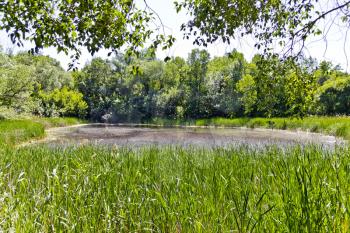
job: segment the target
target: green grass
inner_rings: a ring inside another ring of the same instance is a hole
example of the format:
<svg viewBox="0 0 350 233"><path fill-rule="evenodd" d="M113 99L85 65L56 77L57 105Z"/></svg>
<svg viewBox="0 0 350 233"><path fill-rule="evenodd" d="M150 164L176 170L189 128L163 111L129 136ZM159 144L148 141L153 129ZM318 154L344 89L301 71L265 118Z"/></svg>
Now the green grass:
<svg viewBox="0 0 350 233"><path fill-rule="evenodd" d="M205 232L348 232L350 225L350 156L350 148L340 148L327 152L315 147L289 149L284 151L274 148L256 151L243 148L207 150L174 148L145 148L137 150L92 148L92 147L58 149L40 148L34 147L15 150L3 149L0 158L0 228L6 232L10 230L17 232Z"/></svg>
<svg viewBox="0 0 350 233"><path fill-rule="evenodd" d="M323 133L336 136L342 137L348 140L350 139L350 117L307 117L302 119L292 118L242 118L230 119L224 118L202 119L196 121L194 125L201 126L217 126L234 127L238 127L263 128L267 128L296 130L300 130Z"/></svg>
<svg viewBox="0 0 350 233"><path fill-rule="evenodd" d="M146 121L145 121L141 123L147 124L163 126L176 126L174 125L180 126L178 125L185 126L190 126L195 125L196 121L196 120L177 119L172 119L160 118L153 118L153 119Z"/></svg>
<svg viewBox="0 0 350 233"><path fill-rule="evenodd" d="M41 138L45 136L45 130L46 128L66 126L83 123L86 121L73 118L34 118L32 119L5 120L0 120L0 146L4 146L6 145L10 146L14 146L22 143L32 139L36 139Z"/></svg>
<svg viewBox="0 0 350 233"><path fill-rule="evenodd" d="M43 137L45 128L80 123L77 119L47 119L41 118L33 120L12 120L0 121L0 193L0 232L184 232L350 232L350 147L340 147L330 150L310 146L280 149L272 147L264 149L255 150L247 148L215 149L197 149L174 147L132 149L128 148L100 148L96 147L58 148L39 146L16 148L12 146L36 137ZM267 127L286 129L312 129L317 132L326 131L346 135L348 118L306 118L302 120L277 118L269 119L218 119L196 121L197 125Z"/></svg>
<svg viewBox="0 0 350 233"><path fill-rule="evenodd" d="M11 146L24 142L33 138L37 138L44 137L45 133L44 127L42 124L28 120L2 120L4 121L0 121L0 147L4 146L5 145L9 145Z"/></svg>
<svg viewBox="0 0 350 233"><path fill-rule="evenodd" d="M60 127L68 126L73 125L87 123L87 121L86 120L70 117L61 117L59 118L33 118L33 121L38 122L44 125L45 128Z"/></svg>
<svg viewBox="0 0 350 233"><path fill-rule="evenodd" d="M345 139L350 140L350 117L306 117L301 119L299 118L232 118L234 119L224 118L199 119L197 120L179 120L163 119L157 118L145 123L165 126L181 125L186 126L205 126L228 127L238 127L261 128L266 128L287 130L300 130L321 133L341 137Z"/></svg>

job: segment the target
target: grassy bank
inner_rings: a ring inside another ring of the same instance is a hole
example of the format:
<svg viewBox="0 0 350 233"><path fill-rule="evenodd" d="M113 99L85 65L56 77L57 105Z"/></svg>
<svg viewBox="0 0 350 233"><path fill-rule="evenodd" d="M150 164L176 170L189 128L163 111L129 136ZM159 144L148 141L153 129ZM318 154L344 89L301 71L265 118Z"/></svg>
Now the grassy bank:
<svg viewBox="0 0 350 233"><path fill-rule="evenodd" d="M205 125L208 126L215 126L238 127L243 127L257 128L255 127L264 128L284 129L294 130L299 129L301 130L314 132L323 133L340 137L350 140L350 117L307 117L302 119L292 118L245 118L229 119L221 118L205 119L197 120L194 125L201 126Z"/></svg>
<svg viewBox="0 0 350 233"><path fill-rule="evenodd" d="M45 128L73 125L76 124L82 123L85 121L74 118L32 118L34 119L10 120L0 120L0 146L8 145L11 146L22 143L31 139L36 139L41 138L45 136Z"/></svg>
<svg viewBox="0 0 350 233"><path fill-rule="evenodd" d="M81 119L70 117L62 117L58 118L33 118L32 120L41 124L46 128L61 127L67 126L80 124L87 123L88 121Z"/></svg>
<svg viewBox="0 0 350 233"><path fill-rule="evenodd" d="M157 118L150 121L144 122L146 123L165 126L172 126L176 125L189 126L206 126L229 127L237 127L260 128L266 128L287 130L300 130L321 133L332 135L345 138L345 139L350 140L350 117L306 117L302 119L294 118L235 118L231 119L227 118L213 118L209 119L187 120L177 120L163 119Z"/></svg>
<svg viewBox="0 0 350 233"><path fill-rule="evenodd" d="M3 120L5 121L0 121L0 146L9 145L11 146L24 142L33 138L37 138L44 137L45 133L45 129L43 125L37 122L33 122L32 120Z"/></svg>
<svg viewBox="0 0 350 233"><path fill-rule="evenodd" d="M148 148L132 151L125 149L101 149L89 147L73 149L24 148L7 151L0 156L0 196L1 200L0 217L0 229L7 231L11 229L17 232L138 232L146 231L167 232L333 232L347 232L350 225L350 168L350 149L337 149L331 153L315 148L296 148L285 151L272 148L261 151L254 151L242 148L238 149L197 150L176 148Z"/></svg>

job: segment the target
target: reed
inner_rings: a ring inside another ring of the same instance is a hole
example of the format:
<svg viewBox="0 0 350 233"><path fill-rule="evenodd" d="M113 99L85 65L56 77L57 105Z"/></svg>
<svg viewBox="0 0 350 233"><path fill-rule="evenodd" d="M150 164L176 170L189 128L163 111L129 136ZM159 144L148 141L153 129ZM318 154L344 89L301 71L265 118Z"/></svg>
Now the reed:
<svg viewBox="0 0 350 233"><path fill-rule="evenodd" d="M261 150L255 150L246 148L188 149L176 147L158 148L152 147L136 149L124 148L101 148L84 146L86 147L66 148L32 147L16 149L1 149L0 164L0 229L4 231L29 232L223 232L347 232L349 228L350 188L350 148L339 148L329 151L314 146L282 149L272 147Z"/></svg>

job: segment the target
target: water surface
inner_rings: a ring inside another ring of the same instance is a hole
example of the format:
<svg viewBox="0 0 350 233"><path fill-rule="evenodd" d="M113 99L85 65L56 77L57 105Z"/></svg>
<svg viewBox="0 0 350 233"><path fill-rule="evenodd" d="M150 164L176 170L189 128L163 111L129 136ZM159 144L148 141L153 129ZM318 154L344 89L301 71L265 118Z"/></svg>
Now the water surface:
<svg viewBox="0 0 350 233"><path fill-rule="evenodd" d="M75 145L88 144L114 146L130 146L135 147L152 145L161 146L166 146L170 145L181 146L218 147L223 147L239 145L247 145L257 147L261 146L278 145L282 146L314 144L327 147L332 147L343 142L335 137L320 134L298 131L273 130L269 129L230 128L208 128L186 127L144 127L98 124L91 124L82 126L57 128L48 130L48 139L44 142L53 145Z"/></svg>

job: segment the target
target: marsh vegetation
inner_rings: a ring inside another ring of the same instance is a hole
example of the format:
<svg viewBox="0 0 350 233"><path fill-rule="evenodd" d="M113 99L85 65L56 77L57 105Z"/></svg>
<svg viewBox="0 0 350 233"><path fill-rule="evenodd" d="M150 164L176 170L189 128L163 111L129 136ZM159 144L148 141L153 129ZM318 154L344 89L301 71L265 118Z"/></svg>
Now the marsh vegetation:
<svg viewBox="0 0 350 233"><path fill-rule="evenodd" d="M229 44L234 34L253 35L257 40L255 46L260 52L248 60L236 49L212 58L207 50L195 48L186 57L167 57L163 60L156 57L157 48L169 49L176 39L170 35L162 35L153 17L156 12L144 0L145 8L141 10L135 1L76 0L9 1L0 2L0 30L6 29L12 42L20 46L28 40L34 44L29 53L4 51L0 47L0 232L278 232L350 232L350 148L346 141L338 145L337 140L350 140L350 75L339 66L328 61L319 61L302 53L307 38L322 33L317 27L322 20L333 15L331 26L336 22L349 23L349 1L335 1L323 12L316 10L318 1L227 1L185 0L176 2L175 7L178 12L185 11L191 16L191 20L180 27L186 37L195 36L194 44L206 45L221 39ZM65 71L57 60L40 54L41 49L52 46L72 56L69 68L74 68L82 54L81 47L85 47L93 55L101 49L108 49L113 56L107 59L95 57L78 70ZM112 126L108 123L124 123L149 124L143 127ZM272 53L272 44L278 44L286 50L284 55ZM104 124L97 127L91 125L66 127L87 122ZM154 23L158 30L149 29L149 25ZM156 124L158 128L151 128L150 124Z"/></svg>
<svg viewBox="0 0 350 233"><path fill-rule="evenodd" d="M19 232L56 231L88 232L93 231L126 232L137 231L176 232L222 232L236 230L240 232L347 232L349 228L349 192L350 187L349 152L348 148L338 148L330 152L317 147L295 147L284 150L273 147L257 150L245 148L187 149L180 147L156 148L152 147L133 150L126 148L100 148L86 146L62 149L41 147L22 148L17 150L1 149L0 165L1 169L0 178L1 205L0 212L0 228Z"/></svg>

